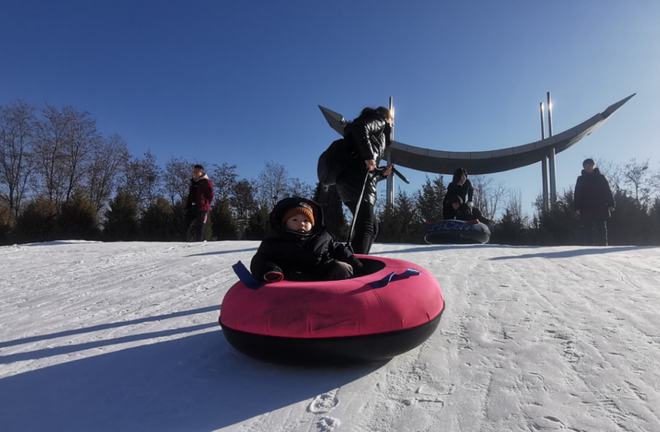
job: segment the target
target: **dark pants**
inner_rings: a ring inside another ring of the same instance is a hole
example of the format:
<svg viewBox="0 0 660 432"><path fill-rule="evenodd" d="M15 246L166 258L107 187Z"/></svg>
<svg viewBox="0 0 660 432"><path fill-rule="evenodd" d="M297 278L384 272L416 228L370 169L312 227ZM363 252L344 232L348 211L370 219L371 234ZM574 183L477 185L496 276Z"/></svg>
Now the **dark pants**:
<svg viewBox="0 0 660 432"><path fill-rule="evenodd" d="M199 241L203 241L203 233L205 225L208 219L208 212L202 211L197 211L196 208L188 211L186 219L187 220L186 241L192 242Z"/></svg>
<svg viewBox="0 0 660 432"><path fill-rule="evenodd" d="M587 245L608 246L607 221L602 219L588 218L583 218L582 223L584 234L584 243Z"/></svg>
<svg viewBox="0 0 660 432"><path fill-rule="evenodd" d="M368 254L375 239L378 233L378 225L374 211L374 206L368 202L362 202L358 212L358 215L356 220L351 243L354 253L364 254ZM355 217L356 202L346 203Z"/></svg>

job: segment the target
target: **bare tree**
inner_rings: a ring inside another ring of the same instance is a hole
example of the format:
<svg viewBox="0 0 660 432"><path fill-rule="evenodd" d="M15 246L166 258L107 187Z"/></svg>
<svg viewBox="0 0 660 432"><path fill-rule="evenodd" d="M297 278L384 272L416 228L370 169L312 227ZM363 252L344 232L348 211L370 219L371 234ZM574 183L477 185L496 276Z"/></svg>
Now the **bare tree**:
<svg viewBox="0 0 660 432"><path fill-rule="evenodd" d="M98 140L92 153L88 177L88 193L91 201L95 207L97 212L101 210L108 201L110 197L117 187L120 174L124 172L129 159L129 152L125 143L121 137L117 135L113 135L108 138Z"/></svg>
<svg viewBox="0 0 660 432"><path fill-rule="evenodd" d="M296 177L294 178L288 178L288 186L286 192L286 196L293 196L304 197L308 198L314 196L314 187Z"/></svg>
<svg viewBox="0 0 660 432"><path fill-rule="evenodd" d="M475 206L480 209L482 213L487 219L494 220L497 213L499 204L506 193L504 186L500 183L494 183L493 178L477 175L479 176L470 176L475 192L473 199Z"/></svg>
<svg viewBox="0 0 660 432"><path fill-rule="evenodd" d="M234 193L237 182L238 175L236 171L237 169L236 165L231 165L227 163L223 163L219 165L215 164L213 165L214 169L212 175L212 180L213 180L216 192L216 196L218 200L228 200Z"/></svg>
<svg viewBox="0 0 660 432"><path fill-rule="evenodd" d="M271 161L267 163L260 173L255 183L256 195L259 205L268 208L272 208L277 201L287 195L288 174L285 167L282 165Z"/></svg>
<svg viewBox="0 0 660 432"><path fill-rule="evenodd" d="M143 159L136 158L129 161L125 173L124 179L122 180L121 189L132 196L137 200L138 204L141 209L146 209L158 195L160 191L160 185L161 171L156 163L155 156L148 150L144 155Z"/></svg>
<svg viewBox="0 0 660 432"><path fill-rule="evenodd" d="M515 191L511 190L508 195L508 200L505 208L505 212L512 218L515 220L523 220L522 203L522 193L519 189Z"/></svg>
<svg viewBox="0 0 660 432"><path fill-rule="evenodd" d="M167 162L163 176L163 182L164 190L173 205L178 201L183 202L186 200L190 185L191 175L193 163L183 159L173 158Z"/></svg>
<svg viewBox="0 0 660 432"><path fill-rule="evenodd" d="M51 202L57 204L68 201L75 189L80 186L82 180L85 176L89 167L90 154L100 138L96 128L95 120L90 117L89 113L77 111L69 106L61 109L48 105L43 110L43 119L39 122L37 127L38 135L35 150L36 167L43 182L42 188Z"/></svg>
<svg viewBox="0 0 660 432"><path fill-rule="evenodd" d="M96 121L91 117L89 113L76 111L72 108L66 106L62 111L66 116L71 118L69 136L64 145L65 193L65 202L69 201L75 189L80 186L82 180L88 173L94 148L100 145L101 137L96 128Z"/></svg>
<svg viewBox="0 0 660 432"><path fill-rule="evenodd" d="M636 200L643 205L647 205L650 199L651 188L650 183L649 160L639 162L635 159L632 159L623 166L623 175L624 183L632 188Z"/></svg>
<svg viewBox="0 0 660 432"><path fill-rule="evenodd" d="M37 123L37 137L34 150L35 169L39 176L40 184L36 186L43 191L50 202L57 205L62 201L64 194L65 175L64 172L64 152L63 148L67 138L70 120L63 116L53 107L48 107L43 110L42 114L44 118Z"/></svg>
<svg viewBox="0 0 660 432"><path fill-rule="evenodd" d="M17 217L20 211L22 201L26 191L27 181L31 173L31 156L34 134L35 120L33 107L24 102L20 101L6 107L0 107L0 185L5 192L0 192L0 197L8 203L9 210Z"/></svg>

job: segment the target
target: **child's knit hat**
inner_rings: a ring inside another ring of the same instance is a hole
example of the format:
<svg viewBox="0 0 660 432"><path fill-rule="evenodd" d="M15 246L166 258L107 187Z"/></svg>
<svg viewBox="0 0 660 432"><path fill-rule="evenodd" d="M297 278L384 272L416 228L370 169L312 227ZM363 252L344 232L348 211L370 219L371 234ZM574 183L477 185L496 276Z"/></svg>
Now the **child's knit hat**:
<svg viewBox="0 0 660 432"><path fill-rule="evenodd" d="M292 217L299 214L306 216L313 226L315 223L313 210L309 204L303 202L299 202L296 206L291 208L284 213L282 220L283 225Z"/></svg>

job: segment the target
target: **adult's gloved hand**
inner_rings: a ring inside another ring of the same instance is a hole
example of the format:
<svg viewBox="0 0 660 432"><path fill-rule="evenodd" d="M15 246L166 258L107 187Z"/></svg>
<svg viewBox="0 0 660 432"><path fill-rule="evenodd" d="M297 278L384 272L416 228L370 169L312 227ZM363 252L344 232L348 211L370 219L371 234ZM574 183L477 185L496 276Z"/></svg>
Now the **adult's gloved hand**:
<svg viewBox="0 0 660 432"><path fill-rule="evenodd" d="M353 254L350 258L349 264L355 269L359 269L363 267L365 265L354 255Z"/></svg>
<svg viewBox="0 0 660 432"><path fill-rule="evenodd" d="M266 273L265 273L263 277L266 282L269 283L278 282L283 280L284 276L282 272L274 271L270 271Z"/></svg>

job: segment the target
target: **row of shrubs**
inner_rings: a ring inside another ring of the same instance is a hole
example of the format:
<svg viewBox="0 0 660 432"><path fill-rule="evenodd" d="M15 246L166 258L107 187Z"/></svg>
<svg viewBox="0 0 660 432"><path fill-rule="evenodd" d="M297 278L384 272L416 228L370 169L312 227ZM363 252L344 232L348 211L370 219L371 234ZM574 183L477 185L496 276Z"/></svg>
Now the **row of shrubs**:
<svg viewBox="0 0 660 432"><path fill-rule="evenodd" d="M182 203L173 203L163 198L157 198L145 209L139 209L136 200L128 194L120 193L110 203L108 209L102 214L103 220L101 224L96 210L89 200L82 194L76 194L67 202L59 206L45 198L38 198L28 203L17 218L13 218L8 209L0 208L0 244L14 243L41 242L62 239L74 239L116 241L142 240L147 241L186 241L186 212ZM204 233L204 239L235 239L239 237L238 226L233 220L227 203L219 201L213 208ZM263 230L255 230L254 226L257 218L253 217L248 226L245 234L250 238L261 237Z"/></svg>

